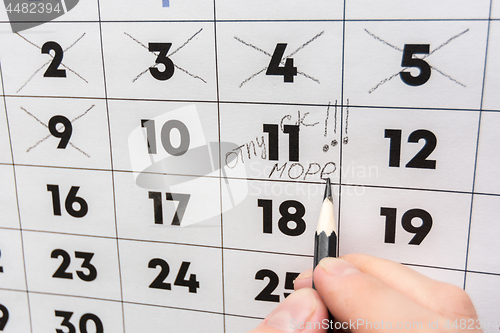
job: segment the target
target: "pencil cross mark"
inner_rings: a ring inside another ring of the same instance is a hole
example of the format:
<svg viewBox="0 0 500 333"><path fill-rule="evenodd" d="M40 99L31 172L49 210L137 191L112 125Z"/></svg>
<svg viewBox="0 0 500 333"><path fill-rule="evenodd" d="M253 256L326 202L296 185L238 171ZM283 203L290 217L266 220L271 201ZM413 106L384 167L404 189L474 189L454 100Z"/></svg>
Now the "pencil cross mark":
<svg viewBox="0 0 500 333"><path fill-rule="evenodd" d="M193 40L196 36L202 32L203 28L199 30L186 40L183 44L173 51L167 54L166 57L169 58L175 54L183 48ZM185 73L195 79L202 81L204 83L208 83L203 78L197 75L191 73L187 70L181 67L175 63L173 63L174 67L179 70ZM160 56L158 51L149 51L149 48L144 44L126 32L123 33L134 41L139 45L147 50L156 57ZM157 68L159 64L156 63L150 67L149 67L137 75L132 81L134 83L142 76L148 72L149 72L151 68Z"/></svg>
<svg viewBox="0 0 500 333"><path fill-rule="evenodd" d="M414 58L422 60L429 57L446 46L454 40L460 37L469 31L469 29L467 29L453 36L427 54L419 58ZM403 69L383 79L374 86L367 92L371 94L381 86L390 81L394 78L398 76L402 73L409 69L411 67L404 67ZM402 53L404 52L404 50L386 41L380 37L365 29L365 32L373 38L378 41L385 45ZM429 67L456 84L466 88L466 85L460 82L436 67L429 64Z"/></svg>
<svg viewBox="0 0 500 333"><path fill-rule="evenodd" d="M18 93L24 88L28 85L28 84L37 74L39 72L53 61L54 57L53 55L49 53L49 55L51 59L38 68L16 92L17 93ZM89 83L85 78L69 67L64 63L62 62L59 64L74 74L79 78L84 81L84 82ZM25 41L31 45L39 49L40 50L42 50L42 48L31 41L27 39L27 38L16 32L16 36L17 35ZM69 50L79 42L86 34L87 33L83 33L80 37L75 40L71 45L63 50L63 52L65 52Z"/></svg>
<svg viewBox="0 0 500 333"><path fill-rule="evenodd" d="M289 54L282 57L280 61L280 65L285 65L286 59L292 57L310 44L324 34L324 30L320 32L313 37L304 43L299 47ZM259 47L247 42L236 36L233 38L235 39L244 45L264 54L272 59L272 54L266 51ZM247 83L268 69L268 65L255 73L251 75L240 83L239 88L240 88ZM319 84L320 84L320 81L312 76L304 72L297 70L297 74L301 75Z"/></svg>
<svg viewBox="0 0 500 333"><path fill-rule="evenodd" d="M23 111L34 119L41 125L48 129L49 129L49 126L23 107L20 107ZM53 135L49 134L35 143L34 145L28 148L26 152L28 153L34 149L39 145L45 141ZM71 124L83 117L95 107L95 105L93 105L89 108L83 113L79 115L70 121ZM89 158L91 156L71 142L67 143L76 150L84 155ZM59 126L55 128L59 131L65 126Z"/></svg>

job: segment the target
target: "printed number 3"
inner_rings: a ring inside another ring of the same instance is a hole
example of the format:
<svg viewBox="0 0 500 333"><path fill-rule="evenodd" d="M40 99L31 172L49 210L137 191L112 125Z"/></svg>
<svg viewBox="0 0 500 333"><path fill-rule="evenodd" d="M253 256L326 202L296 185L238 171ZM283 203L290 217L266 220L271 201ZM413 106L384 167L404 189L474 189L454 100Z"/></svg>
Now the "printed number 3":
<svg viewBox="0 0 500 333"><path fill-rule="evenodd" d="M155 66L149 69L151 74L155 79L163 81L170 79L174 73L175 66L171 59L167 57L167 53L172 45L171 43L149 43L149 52L160 52L156 60L156 64L162 64L165 66L165 70L161 71Z"/></svg>

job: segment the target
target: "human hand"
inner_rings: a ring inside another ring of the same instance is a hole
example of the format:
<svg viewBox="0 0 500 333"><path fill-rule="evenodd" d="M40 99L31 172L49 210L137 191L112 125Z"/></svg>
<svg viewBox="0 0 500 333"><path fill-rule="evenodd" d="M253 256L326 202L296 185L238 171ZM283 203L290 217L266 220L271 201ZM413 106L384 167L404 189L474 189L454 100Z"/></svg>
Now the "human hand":
<svg viewBox="0 0 500 333"><path fill-rule="evenodd" d="M403 265L387 260L360 254L350 254L337 259L331 258L323 259L313 273L316 290L311 289L313 274L312 269L302 273L295 281L295 292L282 302L252 333L305 332L324 332L328 324L326 305L340 325L344 323L343 329L362 332L376 330L397 329L430 332L454 330L453 323L459 327L462 320L467 328L471 327L480 332L480 326L475 309L467 294L458 287L431 279Z"/></svg>

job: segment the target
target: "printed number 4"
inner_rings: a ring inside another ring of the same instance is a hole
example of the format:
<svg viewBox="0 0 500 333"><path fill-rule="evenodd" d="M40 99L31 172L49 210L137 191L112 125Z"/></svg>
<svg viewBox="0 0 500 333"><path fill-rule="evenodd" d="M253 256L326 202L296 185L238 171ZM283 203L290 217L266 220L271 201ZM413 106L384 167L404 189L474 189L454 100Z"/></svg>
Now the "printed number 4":
<svg viewBox="0 0 500 333"><path fill-rule="evenodd" d="M294 78L297 74L297 67L294 67L294 62L293 58L286 58L284 67L280 65L284 56L284 52L287 46L287 43L278 43L273 54L270 62L266 71L266 75L282 75L284 78L284 82L288 82L292 83L294 82Z"/></svg>

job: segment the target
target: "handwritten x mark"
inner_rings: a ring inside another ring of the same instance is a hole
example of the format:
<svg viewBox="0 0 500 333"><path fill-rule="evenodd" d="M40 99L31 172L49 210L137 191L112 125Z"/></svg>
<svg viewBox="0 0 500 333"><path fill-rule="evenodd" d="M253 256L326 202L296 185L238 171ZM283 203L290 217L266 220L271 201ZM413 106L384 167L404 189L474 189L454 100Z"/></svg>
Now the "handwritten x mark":
<svg viewBox="0 0 500 333"><path fill-rule="evenodd" d="M54 56L51 54L49 54L52 59L48 61L38 68L28 79L16 92L17 93L18 93L34 78L37 73L50 63L51 63ZM62 64L62 61L60 65L64 67L81 79L87 83L89 83L88 81L76 72L63 63ZM65 52L70 49L75 45L84 37L86 33L83 33L78 39L73 42L70 46L63 50L63 52ZM16 33L18 36L30 44L37 48L41 50L41 47L32 42L20 34Z"/></svg>
<svg viewBox="0 0 500 333"><path fill-rule="evenodd" d="M429 53L419 59L424 59L430 56L447 45L454 40L458 38L463 35L469 31L469 29L467 29L462 32L450 38L445 42L440 45ZM400 73L410 68L406 67L400 71L382 80L368 91L370 93L374 92L377 89L382 85L393 79L395 77L400 75ZM393 45L372 33L365 28L365 32L378 41L402 53L405 51L400 48ZM431 65L429 65L432 69L450 80L455 83L466 88L465 84L463 84L437 68Z"/></svg>

